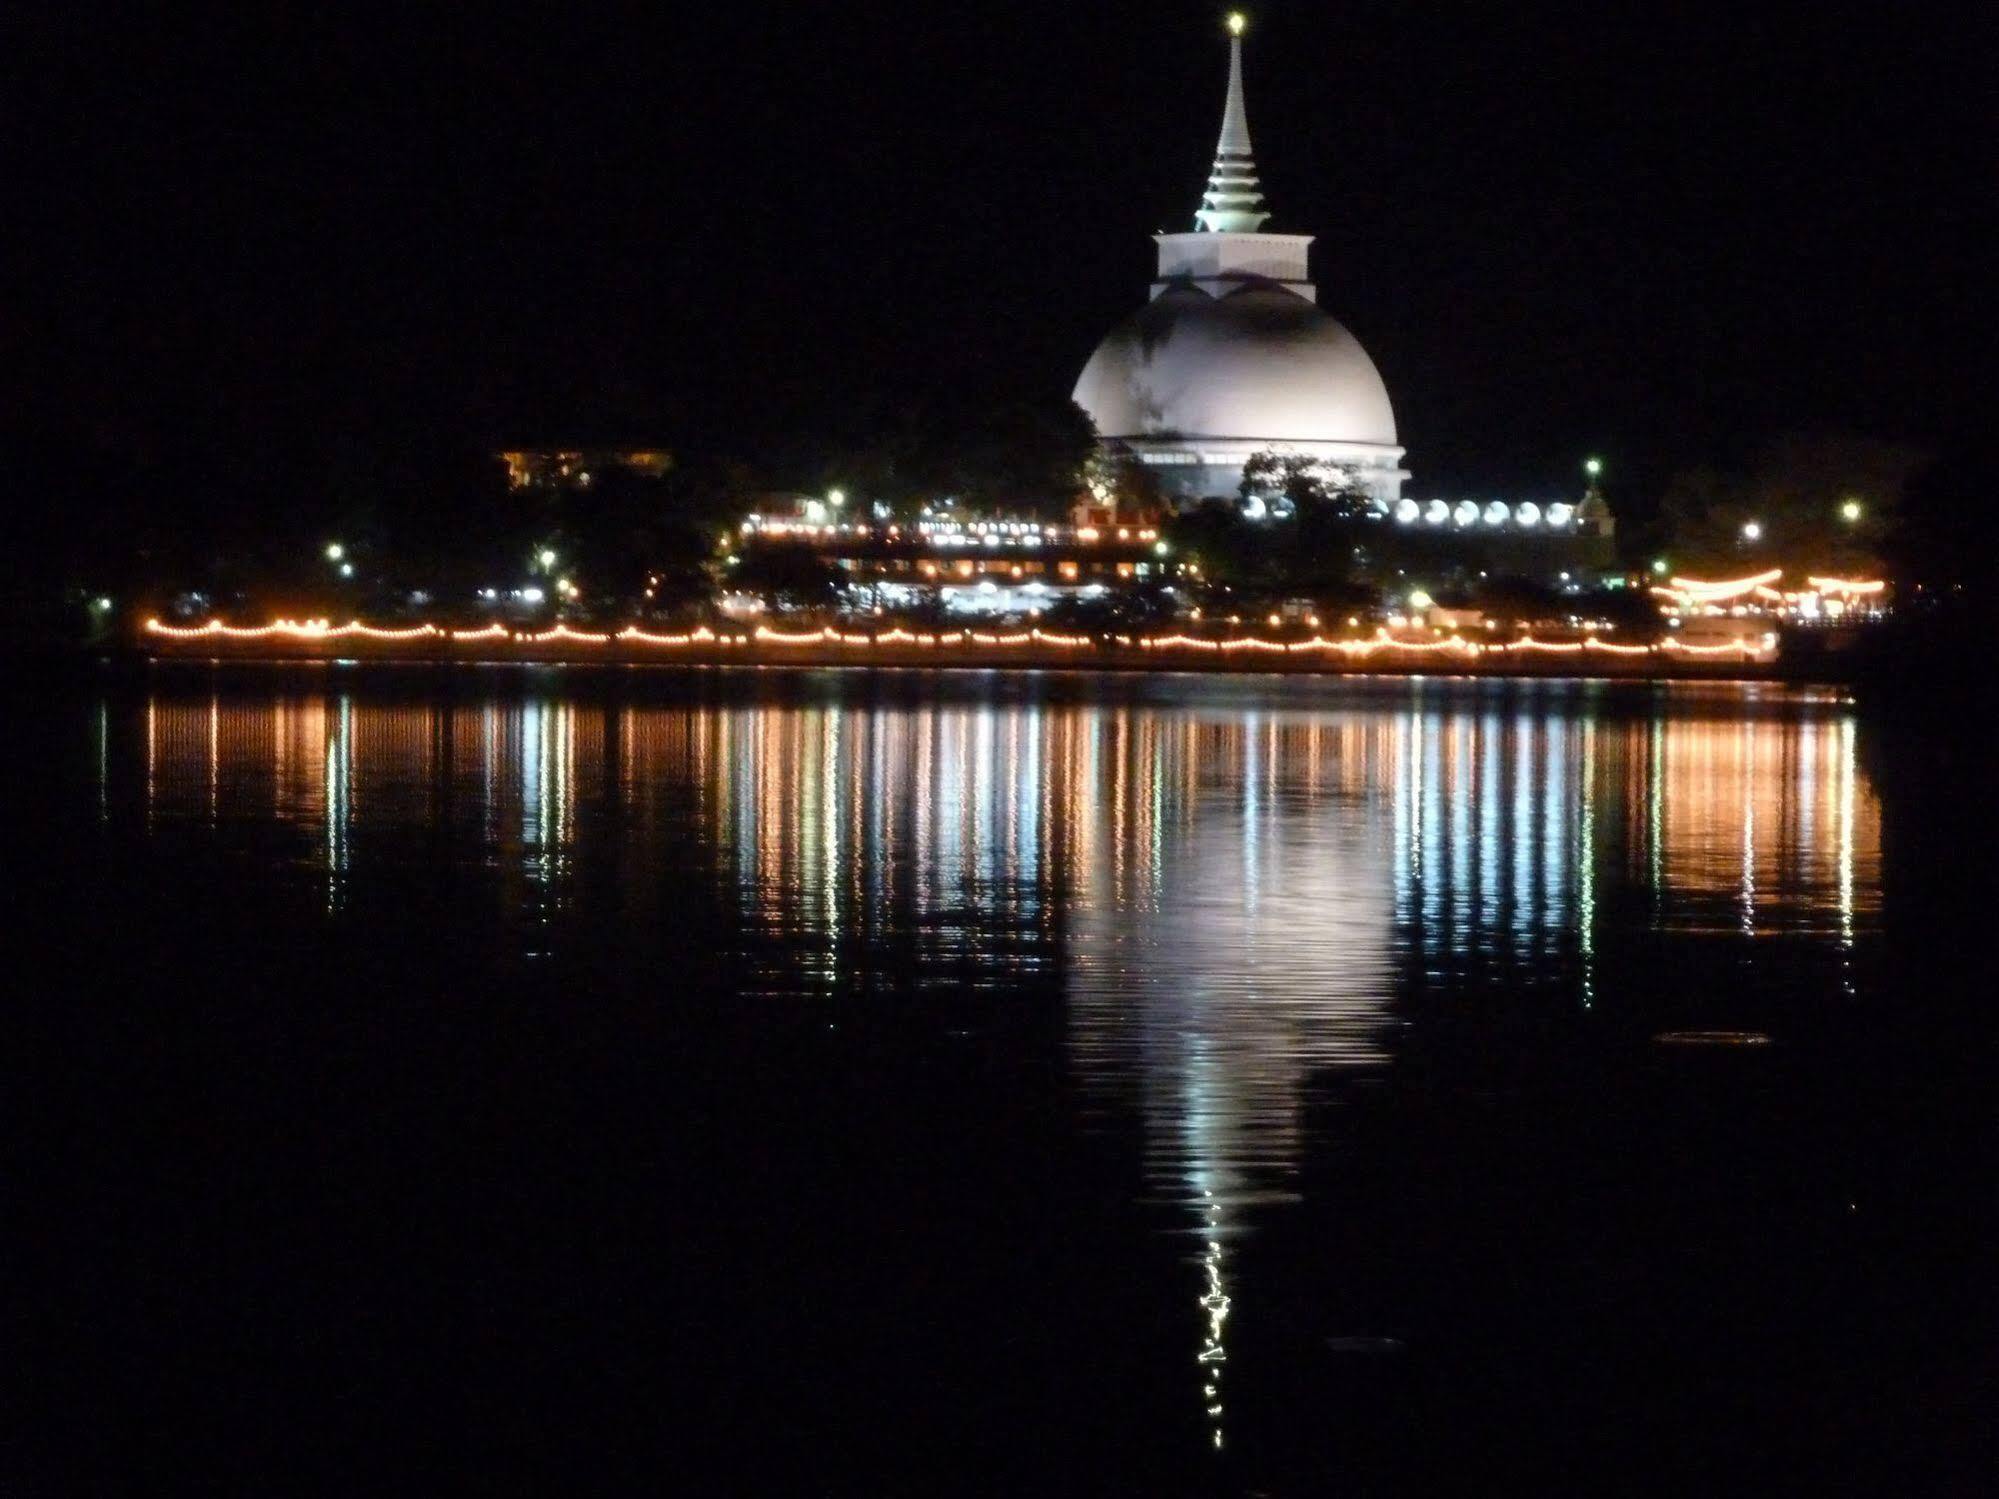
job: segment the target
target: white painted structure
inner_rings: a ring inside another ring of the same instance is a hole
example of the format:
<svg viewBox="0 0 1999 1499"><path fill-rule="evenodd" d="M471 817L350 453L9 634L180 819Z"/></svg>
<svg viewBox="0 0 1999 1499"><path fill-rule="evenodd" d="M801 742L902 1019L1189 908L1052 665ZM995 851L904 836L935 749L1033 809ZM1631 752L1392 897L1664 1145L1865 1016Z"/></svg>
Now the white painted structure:
<svg viewBox="0 0 1999 1499"><path fill-rule="evenodd" d="M1242 84L1240 35L1232 37L1227 98L1215 163L1192 232L1157 235L1158 271L1149 303L1106 337L1089 360L1073 392L1109 449L1128 449L1156 472L1168 496L1181 500L1235 495L1245 460L1264 448L1302 453L1348 470L1384 510L1396 506L1406 474L1387 390L1370 357L1349 331L1319 307L1306 263L1312 236L1260 233L1266 212L1252 158Z"/></svg>

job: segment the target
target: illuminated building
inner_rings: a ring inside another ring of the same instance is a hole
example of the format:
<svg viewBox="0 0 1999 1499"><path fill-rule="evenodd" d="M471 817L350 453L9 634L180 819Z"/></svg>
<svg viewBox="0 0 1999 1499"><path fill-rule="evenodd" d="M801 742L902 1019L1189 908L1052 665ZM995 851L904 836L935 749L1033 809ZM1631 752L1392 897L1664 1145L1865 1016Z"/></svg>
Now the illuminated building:
<svg viewBox="0 0 1999 1499"><path fill-rule="evenodd" d="M643 448L581 447L504 449L495 456L506 466L509 489L586 489L602 474L621 471L648 478L660 478L672 468L672 456L663 450Z"/></svg>
<svg viewBox="0 0 1999 1499"><path fill-rule="evenodd" d="M1171 558L1154 527L1137 525L1056 525L1027 520L962 520L937 516L908 523L836 520L819 501L806 501L793 516L753 515L740 524L744 547L799 546L843 571L850 585L850 608L903 608L933 598L950 613L1005 617L1032 617L1063 598L1097 599L1119 588L1193 577L1194 569Z"/></svg>
<svg viewBox="0 0 1999 1499"><path fill-rule="evenodd" d="M1154 472L1168 496L1177 501L1235 495L1246 459L1258 451L1277 448L1309 456L1348 471L1379 505L1393 507L1406 477L1388 392L1372 360L1350 331L1319 307L1306 264L1311 235L1264 233L1265 210L1251 150L1242 77L1240 26L1232 20L1228 90L1214 167L1191 231L1157 234L1158 268L1149 303L1104 337L1082 372L1073 392L1111 451L1129 451Z"/></svg>

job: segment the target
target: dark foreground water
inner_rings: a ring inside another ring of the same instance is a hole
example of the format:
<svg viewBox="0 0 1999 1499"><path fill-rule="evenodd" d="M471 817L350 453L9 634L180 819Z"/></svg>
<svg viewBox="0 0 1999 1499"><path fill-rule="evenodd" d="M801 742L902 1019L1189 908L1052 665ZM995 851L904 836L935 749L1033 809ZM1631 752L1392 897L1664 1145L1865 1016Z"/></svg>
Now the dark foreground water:
<svg viewBox="0 0 1999 1499"><path fill-rule="evenodd" d="M1373 1493L1399 1491L1815 1491L1878 1474L1897 1492L1977 1491L1991 1413L1991 1144L1980 962L1992 933L1939 928L1933 894L1959 880L1932 805L1884 798L1875 733L1837 694L1764 686L740 672L674 674L231 672L193 668L54 696L15 721L17 849L8 1238L18 1251L14 1492L157 1490L188 1479L272 1493L323 1481L355 1491L579 1492L619 1475L648 1492Z"/></svg>

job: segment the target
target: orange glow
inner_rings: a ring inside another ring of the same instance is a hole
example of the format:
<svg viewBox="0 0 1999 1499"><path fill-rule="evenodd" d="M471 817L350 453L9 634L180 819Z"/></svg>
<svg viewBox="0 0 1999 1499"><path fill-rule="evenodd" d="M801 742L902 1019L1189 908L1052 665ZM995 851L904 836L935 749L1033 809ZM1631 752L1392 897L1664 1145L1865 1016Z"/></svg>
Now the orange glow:
<svg viewBox="0 0 1999 1499"><path fill-rule="evenodd" d="M1672 590L1704 602L1714 602L1748 594L1757 588L1775 583L1783 576L1781 568L1773 568L1756 575L1733 580L1717 581L1702 580L1675 576L1668 580Z"/></svg>
<svg viewBox="0 0 1999 1499"><path fill-rule="evenodd" d="M704 626L679 634L650 633L634 624L614 633L582 631L561 622L539 632L513 632L497 622L478 629L447 630L428 623L401 629L378 628L356 621L336 627L323 620L277 620L258 627L232 626L217 619L192 627L171 626L149 618L144 632L165 639L284 640L307 644L353 637L391 642L420 639L505 642L530 647L562 642L595 646L616 643L659 648L744 645L752 641L778 647L832 645L860 648L892 646L1011 648L1037 645L1073 649L1098 644L1096 638L1031 628L1003 634L968 630L917 634L899 626L876 633L844 632L832 626L793 632L760 625L750 636L719 634ZM1183 634L1110 637L1110 642L1152 651L1259 652L1296 655L1316 652L1358 659L1383 654L1452 654L1471 659L1519 653L1621 657L1733 657L1746 662L1775 658L1774 634L1702 646L1670 636L1651 645L1606 642L1593 635L1579 640L1543 641L1526 635L1511 641L1475 641L1454 634L1440 639L1402 639L1383 627L1372 638L1277 640L1248 634L1218 639ZM1852 591L1871 592L1864 583L1852 583Z"/></svg>

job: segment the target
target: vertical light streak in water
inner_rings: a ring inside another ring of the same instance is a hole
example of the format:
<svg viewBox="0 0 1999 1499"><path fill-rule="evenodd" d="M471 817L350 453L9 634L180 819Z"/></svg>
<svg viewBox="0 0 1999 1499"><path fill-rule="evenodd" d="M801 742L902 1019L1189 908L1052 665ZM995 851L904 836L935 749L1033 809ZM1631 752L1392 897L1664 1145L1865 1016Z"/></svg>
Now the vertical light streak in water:
<svg viewBox="0 0 1999 1499"><path fill-rule="evenodd" d="M996 772L997 750L997 713L988 703L978 710L974 719L972 801L975 815L973 853L976 859L976 877L979 887L988 892L996 890L999 873L1001 795Z"/></svg>
<svg viewBox="0 0 1999 1499"><path fill-rule="evenodd" d="M1501 902L1500 858L1502 843L1500 829L1502 770L1500 757L1505 727L1498 713L1491 710L1480 720L1481 762L1476 794L1480 807L1480 842L1478 872L1480 891L1480 929L1489 939L1499 928Z"/></svg>
<svg viewBox="0 0 1999 1499"><path fill-rule="evenodd" d="M1512 867L1510 884L1511 912L1511 950L1516 959L1523 958L1531 950L1535 843L1529 832L1535 825L1533 799L1535 753L1539 720L1524 712L1514 728L1511 798Z"/></svg>
<svg viewBox="0 0 1999 1499"><path fill-rule="evenodd" d="M1817 720L1808 718L1797 728L1798 744L1795 770L1790 779L1795 790L1796 824L1794 835L1784 841L1784 846L1799 849L1808 861L1816 862L1819 831L1817 781L1822 748Z"/></svg>
<svg viewBox="0 0 1999 1499"><path fill-rule="evenodd" d="M495 788L500 750L500 728L498 706L489 700L480 710L478 736L480 788L480 820L482 847L492 849L498 841L500 816Z"/></svg>
<svg viewBox="0 0 1999 1499"><path fill-rule="evenodd" d="M919 900L928 902L932 899L937 857L932 830L936 807L937 713L929 712L917 716L912 775L914 784L913 859L914 889Z"/></svg>
<svg viewBox="0 0 1999 1499"><path fill-rule="evenodd" d="M353 706L351 697L343 693L336 701L331 732L326 741L325 844L327 878L326 905L329 914L335 913L344 905L350 857L349 843L353 768Z"/></svg>
<svg viewBox="0 0 1999 1499"><path fill-rule="evenodd" d="M1422 749L1419 759L1423 889L1423 902L1428 940L1434 945L1447 941L1445 914L1453 892L1444 845L1444 790L1443 767L1448 730L1441 716L1427 706L1422 713L1423 734Z"/></svg>
<svg viewBox="0 0 1999 1499"><path fill-rule="evenodd" d="M97 741L97 774L98 812L100 824L109 822L109 800L108 791L109 769L109 708L107 699L99 698L96 717Z"/></svg>
<svg viewBox="0 0 1999 1499"><path fill-rule="evenodd" d="M819 746L820 765L819 788L820 814L819 827L823 933L822 977L830 983L837 972L837 946L842 927L839 908L842 865L840 850L838 778L841 764L841 728L845 714L824 711Z"/></svg>
<svg viewBox="0 0 1999 1499"><path fill-rule="evenodd" d="M1209 1238L1201 1261L1204 1278L1203 1292L1198 1301L1205 1319L1203 1341L1196 1360L1202 1371L1202 1396L1212 1447L1219 1451L1225 1444L1222 1387L1223 1366L1226 1362L1225 1323L1231 1305L1223 1275L1224 1251L1220 1240ZM1208 1218L1210 1228L1218 1231L1220 1222L1219 1210L1209 1203Z"/></svg>
<svg viewBox="0 0 1999 1499"><path fill-rule="evenodd" d="M1021 715L1023 750L1022 773L1017 782L1016 797L1020 821L1018 875L1023 889L1031 893L1036 914L1042 909L1043 862L1042 857L1044 772L1043 741L1045 726L1042 708L1037 704L1031 706Z"/></svg>
<svg viewBox="0 0 1999 1499"><path fill-rule="evenodd" d="M1741 769L1740 786L1742 805L1742 866L1740 896L1742 930L1745 936L1754 936L1756 930L1755 811L1756 789L1754 781L1756 726L1746 721L1739 731Z"/></svg>
<svg viewBox="0 0 1999 1499"><path fill-rule="evenodd" d="M1838 792L1837 905L1841 948L1845 956L1846 984L1849 996L1852 992L1851 955L1854 943L1854 839L1856 744L1854 722L1850 714L1841 719L1838 732L1839 767L1837 780Z"/></svg>
<svg viewBox="0 0 1999 1499"><path fill-rule="evenodd" d="M1596 847L1595 776L1596 754L1596 723L1592 712L1584 717L1581 730L1583 750L1580 783L1580 810L1575 864L1576 868L1578 935L1581 964L1581 1002L1584 1009L1594 1008L1596 890L1595 885Z"/></svg>
<svg viewBox="0 0 1999 1499"><path fill-rule="evenodd" d="M891 774L889 757L892 731L897 744L906 743L900 719L890 720L879 707L871 717L868 745L870 767L868 806L868 882L871 925L878 928L886 925L890 886L892 852L889 835L892 802L900 802L899 789Z"/></svg>
<svg viewBox="0 0 1999 1499"><path fill-rule="evenodd" d="M1565 703L1557 716L1545 721L1539 792L1542 831L1536 858L1540 866L1535 927L1543 938L1565 927L1570 897L1570 876L1567 859L1570 842L1568 830L1575 820L1569 792L1569 768L1574 750L1574 721Z"/></svg>
<svg viewBox="0 0 1999 1499"><path fill-rule="evenodd" d="M522 706L520 727L523 792L521 803L521 837L525 848L531 851L539 849L545 805L546 766L544 744L543 705L537 701L529 701Z"/></svg>
<svg viewBox="0 0 1999 1499"><path fill-rule="evenodd" d="M1471 832L1471 782L1475 760L1475 723L1467 716L1460 716L1450 725L1448 766L1450 903L1452 940L1461 943L1477 930L1475 862L1477 856Z"/></svg>
<svg viewBox="0 0 1999 1499"><path fill-rule="evenodd" d="M1648 744L1646 805L1648 858L1648 888L1651 898L1651 922L1656 929L1662 915L1663 877L1663 804L1664 726L1659 705L1655 700Z"/></svg>
<svg viewBox="0 0 1999 1499"><path fill-rule="evenodd" d="M214 826L218 819L220 749L219 734L220 718L218 697L211 694L207 722L207 810L209 825Z"/></svg>
<svg viewBox="0 0 1999 1499"><path fill-rule="evenodd" d="M146 754L145 805L145 826L149 834L154 831L157 794L157 737L156 700L149 696L146 707L145 724Z"/></svg>

